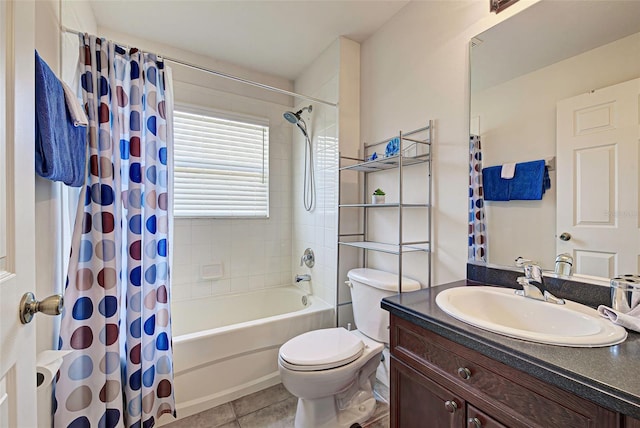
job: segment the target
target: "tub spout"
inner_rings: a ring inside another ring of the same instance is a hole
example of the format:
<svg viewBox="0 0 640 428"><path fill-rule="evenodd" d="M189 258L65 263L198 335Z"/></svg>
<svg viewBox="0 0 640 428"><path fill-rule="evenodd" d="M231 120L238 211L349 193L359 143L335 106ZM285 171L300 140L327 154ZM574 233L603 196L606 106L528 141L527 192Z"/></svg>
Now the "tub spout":
<svg viewBox="0 0 640 428"><path fill-rule="evenodd" d="M295 276L295 282L298 283L304 281L309 281L311 280L311 276L308 274L299 274Z"/></svg>

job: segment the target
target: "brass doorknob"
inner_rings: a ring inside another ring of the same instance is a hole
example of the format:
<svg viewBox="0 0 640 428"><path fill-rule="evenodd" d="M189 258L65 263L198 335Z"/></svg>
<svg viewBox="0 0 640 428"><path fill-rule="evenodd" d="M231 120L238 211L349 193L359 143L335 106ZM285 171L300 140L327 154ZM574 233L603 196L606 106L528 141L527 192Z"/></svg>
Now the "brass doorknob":
<svg viewBox="0 0 640 428"><path fill-rule="evenodd" d="M61 313L64 306L64 300L62 295L60 294L50 296L41 301L36 300L35 295L30 292L26 292L23 296L20 302L19 311L20 321L24 324L30 323L36 313L41 312L48 315L58 315Z"/></svg>

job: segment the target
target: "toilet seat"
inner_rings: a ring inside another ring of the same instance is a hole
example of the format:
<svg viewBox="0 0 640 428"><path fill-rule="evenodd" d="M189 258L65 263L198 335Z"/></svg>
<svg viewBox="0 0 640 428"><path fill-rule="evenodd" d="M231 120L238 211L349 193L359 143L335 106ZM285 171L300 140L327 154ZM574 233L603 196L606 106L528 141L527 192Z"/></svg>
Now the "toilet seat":
<svg viewBox="0 0 640 428"><path fill-rule="evenodd" d="M312 371L327 370L348 364L359 358L364 351L364 344L360 338L341 327L311 331L295 337L281 346L279 353L279 359L282 366L290 370L299 371Z"/></svg>

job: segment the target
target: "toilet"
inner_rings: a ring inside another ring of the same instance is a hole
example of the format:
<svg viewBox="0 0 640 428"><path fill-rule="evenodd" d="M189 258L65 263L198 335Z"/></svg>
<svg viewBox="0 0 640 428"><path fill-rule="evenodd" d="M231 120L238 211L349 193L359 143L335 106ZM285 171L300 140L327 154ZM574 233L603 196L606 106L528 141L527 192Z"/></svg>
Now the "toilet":
<svg viewBox="0 0 640 428"><path fill-rule="evenodd" d="M346 428L367 421L375 411L376 401L372 391L384 347L389 341L389 313L380 308L380 299L398 293L398 275L369 268L358 268L348 272L355 323L359 330L349 331L341 327L316 330L304 333L289 340L279 350L278 365L282 383L298 400L295 422L295 428ZM402 292L418 290L421 286L417 281L403 277Z"/></svg>

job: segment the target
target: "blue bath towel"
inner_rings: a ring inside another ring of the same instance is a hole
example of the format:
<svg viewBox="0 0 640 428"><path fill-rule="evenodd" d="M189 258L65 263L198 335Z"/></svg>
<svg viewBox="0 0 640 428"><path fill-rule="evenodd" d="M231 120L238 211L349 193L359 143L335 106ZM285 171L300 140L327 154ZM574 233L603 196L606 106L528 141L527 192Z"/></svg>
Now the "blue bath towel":
<svg viewBox="0 0 640 428"><path fill-rule="evenodd" d="M501 166L493 166L491 167L483 168L482 171L483 189L484 199L488 201L509 201L509 180L501 178Z"/></svg>
<svg viewBox="0 0 640 428"><path fill-rule="evenodd" d="M541 200L544 193L551 185L547 167L544 160L533 161L516 164L514 177L510 179L502 179L501 176L502 165L483 168L482 172L483 176L483 185L484 199L490 201L529 200Z"/></svg>
<svg viewBox="0 0 640 428"><path fill-rule="evenodd" d="M550 182L547 168L544 160L533 161L516 164L515 173L513 179L508 180L510 189L509 194L510 200L541 200L546 189L550 188Z"/></svg>
<svg viewBox="0 0 640 428"><path fill-rule="evenodd" d="M63 86L49 67L35 51L35 169L40 176L55 181L61 181L70 186L79 187L83 185L86 173L86 127L81 126L75 127L66 105Z"/></svg>

